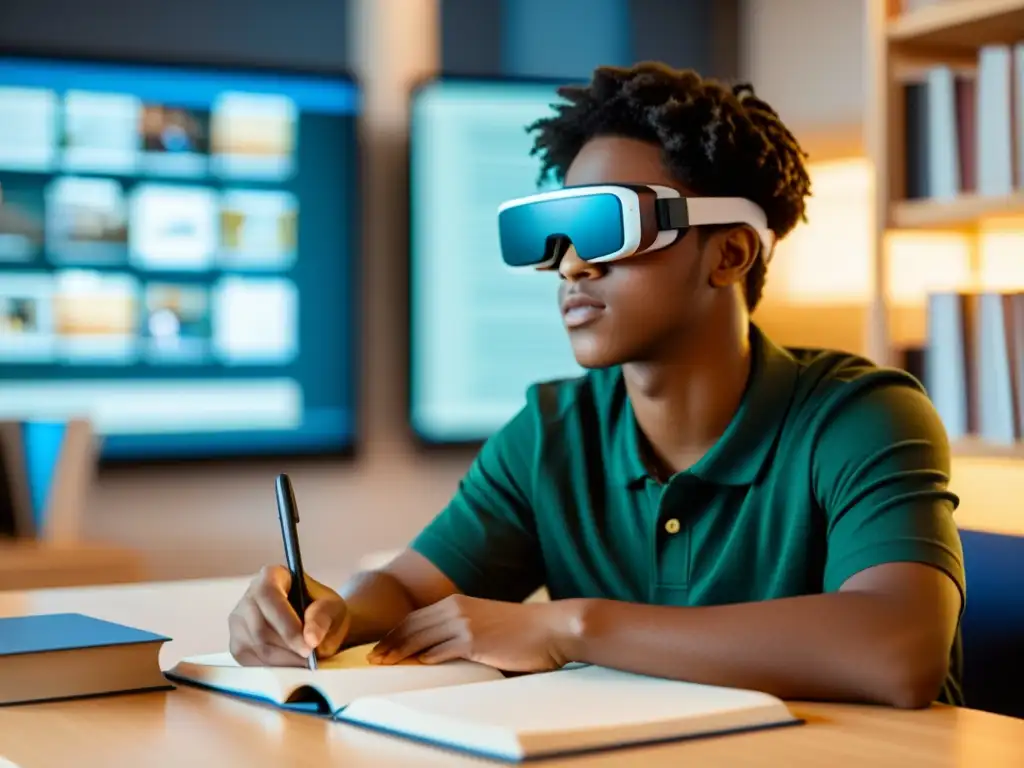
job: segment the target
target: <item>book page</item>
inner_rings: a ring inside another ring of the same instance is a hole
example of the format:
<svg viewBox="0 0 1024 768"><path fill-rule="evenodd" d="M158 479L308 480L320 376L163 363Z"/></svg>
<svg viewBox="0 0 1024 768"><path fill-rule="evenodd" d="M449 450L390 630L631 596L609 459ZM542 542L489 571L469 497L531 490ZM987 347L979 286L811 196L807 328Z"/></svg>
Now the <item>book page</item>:
<svg viewBox="0 0 1024 768"><path fill-rule="evenodd" d="M325 699L332 712L336 712L358 697L502 679L503 673L487 666L460 660L434 665L424 664L415 659L392 665L372 664L366 659L374 644L353 647L321 661L317 670L295 667L241 666L229 653L207 654L185 658L169 671L169 675L212 688L244 695L255 696L283 705L294 699L305 688L313 689Z"/></svg>
<svg viewBox="0 0 1024 768"><path fill-rule="evenodd" d="M795 718L780 699L760 692L694 684L633 674L592 665L454 689L406 692L357 700L341 715L341 719L436 742L516 759L548 753L727 731L795 722Z"/></svg>
<svg viewBox="0 0 1024 768"><path fill-rule="evenodd" d="M663 721L763 707L775 709L780 703L776 698L760 692L694 684L627 673L601 667L589 666L523 676L459 691L420 692L395 695L392 700L408 710L421 710L435 716L453 718L468 724L505 727L521 732L572 731L583 729L604 729L625 724Z"/></svg>
<svg viewBox="0 0 1024 768"><path fill-rule="evenodd" d="M318 659L318 670L356 669L374 666L367 659L375 644L371 643L352 647L341 651L333 656L323 659ZM194 664L219 667L242 667L229 652L225 652L188 657L185 661ZM282 670L289 669L302 669L297 667L266 667L268 669ZM421 664L418 660L412 659L402 663L413 664ZM264 667L249 667L243 668L264 668Z"/></svg>

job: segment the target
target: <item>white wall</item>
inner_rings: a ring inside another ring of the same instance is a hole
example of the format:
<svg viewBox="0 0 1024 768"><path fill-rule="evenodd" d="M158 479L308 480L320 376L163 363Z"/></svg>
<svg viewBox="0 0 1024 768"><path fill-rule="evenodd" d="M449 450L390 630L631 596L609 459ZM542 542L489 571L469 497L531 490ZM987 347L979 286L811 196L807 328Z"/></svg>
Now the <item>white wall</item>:
<svg viewBox="0 0 1024 768"><path fill-rule="evenodd" d="M753 83L759 95L771 104L798 135L814 160L860 148L864 99L865 72L863 63L866 23L866 0L741 0L741 28L740 67L741 77Z"/></svg>
<svg viewBox="0 0 1024 768"><path fill-rule="evenodd" d="M739 78L753 84L758 95L770 104L795 135L812 162L863 156L864 58L866 19L864 0L740 0ZM764 298L755 320L783 345L836 347L856 353L866 352L867 302L862 298L832 296L817 302L806 296L798 302L792 296L796 287L828 282L823 273L808 272L804 263L796 264L794 251L797 235L781 245L766 284ZM868 270L869 254L863 256L862 272ZM827 273L834 278L844 270L833 269Z"/></svg>

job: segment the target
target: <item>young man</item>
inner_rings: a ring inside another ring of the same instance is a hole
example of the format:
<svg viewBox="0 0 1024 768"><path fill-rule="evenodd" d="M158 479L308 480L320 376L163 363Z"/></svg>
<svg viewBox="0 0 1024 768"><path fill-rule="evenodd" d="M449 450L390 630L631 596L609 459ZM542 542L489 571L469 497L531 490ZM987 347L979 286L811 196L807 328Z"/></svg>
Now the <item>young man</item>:
<svg viewBox="0 0 1024 768"><path fill-rule="evenodd" d="M575 243L547 252L561 277L560 302L576 358L590 371L581 379L534 385L523 410L485 444L447 508L387 568L358 575L337 594L315 581L310 586L314 601L301 622L287 604L288 572L280 566L263 569L230 617L231 651L242 664L301 665L306 654L330 655L347 645L379 641L372 658L386 665L414 656L430 664L463 657L514 672L549 671L572 660L703 683L759 689L787 698L846 700L921 708L936 699L959 705L959 622L965 590L960 540L952 515L959 500L948 488L950 458L945 430L921 387L911 377L841 352L782 349L749 320L762 292L772 237L783 237L802 219L809 185L801 150L776 113L747 87L730 89L690 73L648 63L630 69L598 68L587 87L562 89L567 102L533 126L544 169L569 186L645 184L671 188L698 207L706 197L743 198L761 211L769 234L741 216L712 227L680 226L672 243L615 260L591 260L594 221L551 218L550 238L576 231ZM543 584L551 602L521 602Z"/></svg>

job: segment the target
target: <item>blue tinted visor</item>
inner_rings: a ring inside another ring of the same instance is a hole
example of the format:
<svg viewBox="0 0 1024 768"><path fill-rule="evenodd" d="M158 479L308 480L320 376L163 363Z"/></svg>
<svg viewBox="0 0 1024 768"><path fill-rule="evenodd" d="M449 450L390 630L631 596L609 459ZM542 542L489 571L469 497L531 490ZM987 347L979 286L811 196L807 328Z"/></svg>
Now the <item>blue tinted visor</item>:
<svg viewBox="0 0 1024 768"><path fill-rule="evenodd" d="M770 259L774 244L774 233L768 228L766 215L760 206L745 198L733 197L682 197L677 189L660 185L640 184L605 184L572 186L508 201L500 205L498 211L499 238L503 261L511 268L545 269L554 267L572 244L581 261L606 262L667 247L684 231L694 226L727 224L751 226L761 239L763 259Z"/></svg>
<svg viewBox="0 0 1024 768"><path fill-rule="evenodd" d="M587 260L609 258L622 252L628 246L622 197L606 192L545 199L539 196L499 209L498 222L501 251L504 262L511 267L536 267L548 265L559 258L570 241L580 259Z"/></svg>

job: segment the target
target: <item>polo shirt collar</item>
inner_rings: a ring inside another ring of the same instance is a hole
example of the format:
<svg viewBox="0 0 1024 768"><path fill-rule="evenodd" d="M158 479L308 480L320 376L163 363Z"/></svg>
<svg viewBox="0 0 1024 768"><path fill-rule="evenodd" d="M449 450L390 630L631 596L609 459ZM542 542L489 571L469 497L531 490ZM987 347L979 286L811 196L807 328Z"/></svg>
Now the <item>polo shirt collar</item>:
<svg viewBox="0 0 1024 768"><path fill-rule="evenodd" d="M768 462L787 414L798 377L799 365L789 352L773 343L757 326L750 323L750 337L752 357L749 383L736 413L723 434L707 453L688 472L707 481L722 485L748 485L755 482ZM628 484L638 483L649 476L640 450L639 428L623 382L620 388L622 399L619 423L616 427L616 450L621 479Z"/></svg>

